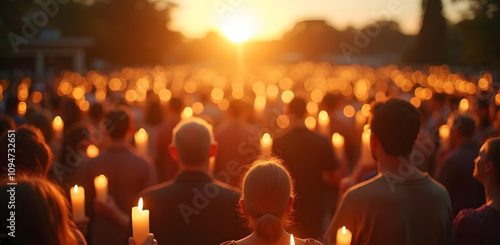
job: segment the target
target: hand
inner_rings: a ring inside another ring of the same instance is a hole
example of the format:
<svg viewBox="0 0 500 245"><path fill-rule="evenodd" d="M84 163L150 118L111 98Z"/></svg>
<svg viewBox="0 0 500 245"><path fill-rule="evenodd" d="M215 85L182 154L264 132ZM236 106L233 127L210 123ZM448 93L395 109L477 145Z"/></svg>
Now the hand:
<svg viewBox="0 0 500 245"><path fill-rule="evenodd" d="M85 236L87 235L88 229L89 217L85 217L84 219L79 221L75 221L76 226L79 231Z"/></svg>
<svg viewBox="0 0 500 245"><path fill-rule="evenodd" d="M157 245L158 243L156 239L154 239L154 234L152 233L150 233L147 239L144 243L140 244L139 245ZM139 244L136 244L133 238L134 237L129 237L129 245L137 245Z"/></svg>

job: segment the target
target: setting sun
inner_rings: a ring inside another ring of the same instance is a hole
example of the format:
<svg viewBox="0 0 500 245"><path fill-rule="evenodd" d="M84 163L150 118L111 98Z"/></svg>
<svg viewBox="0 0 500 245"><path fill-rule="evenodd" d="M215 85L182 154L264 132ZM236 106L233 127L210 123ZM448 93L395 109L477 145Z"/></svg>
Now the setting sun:
<svg viewBox="0 0 500 245"><path fill-rule="evenodd" d="M227 19L222 29L223 33L225 34L227 38L236 43L240 43L246 41L254 35L256 31L254 23L251 18L247 15L235 15Z"/></svg>

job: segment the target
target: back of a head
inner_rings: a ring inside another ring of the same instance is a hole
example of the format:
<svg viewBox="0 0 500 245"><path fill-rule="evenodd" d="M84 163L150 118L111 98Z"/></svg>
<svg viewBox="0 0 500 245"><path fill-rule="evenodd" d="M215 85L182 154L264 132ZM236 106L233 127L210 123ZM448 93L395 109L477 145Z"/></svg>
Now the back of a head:
<svg viewBox="0 0 500 245"><path fill-rule="evenodd" d="M105 129L112 139L120 139L125 137L128 130L130 126L131 120L128 112L124 109L114 109L105 115L105 122L104 124L106 128Z"/></svg>
<svg viewBox="0 0 500 245"><path fill-rule="evenodd" d="M372 131L378 138L384 151L388 154L394 156L409 156L419 132L420 126L420 115L417 109L413 105L406 101L394 98L391 98L385 101L375 103L372 107L372 116L370 122L370 126Z"/></svg>
<svg viewBox="0 0 500 245"><path fill-rule="evenodd" d="M451 123L451 128L452 130L456 130L463 138L467 139L471 139L474 135L476 127L476 122L473 117L472 117L468 114L461 113L457 113L457 114L450 115Z"/></svg>
<svg viewBox="0 0 500 245"><path fill-rule="evenodd" d="M16 231L20 234L13 239L11 244L40 244L67 245L77 244L77 240L73 232L74 225L70 218L69 205L61 190L55 185L45 179L36 177L16 177L16 191L22 195L16 195L16 201L15 205L16 213ZM3 193L7 193L7 191L10 187L4 182L0 187Z"/></svg>
<svg viewBox="0 0 500 245"><path fill-rule="evenodd" d="M247 110L247 105L244 100L239 99L235 99L230 102L228 110L233 117L235 118L239 118L244 115Z"/></svg>
<svg viewBox="0 0 500 245"><path fill-rule="evenodd" d="M202 164L208 160L210 155L211 146L214 141L212 126L202 119L198 118L190 118L182 121L173 129L172 141L179 157L180 162L186 165L194 166Z"/></svg>
<svg viewBox="0 0 500 245"><path fill-rule="evenodd" d="M88 114L92 120L96 121L100 121L103 116L104 110L103 105L100 103L94 102L96 103L92 103L89 110L89 114Z"/></svg>
<svg viewBox="0 0 500 245"><path fill-rule="evenodd" d="M7 156L7 151L9 143L15 143L15 163L16 173L25 173L31 175L46 176L52 165L53 155L52 151L46 143L42 133L39 129L31 125L22 125L14 133L8 134L4 134L0 141L0 148L5 149L2 154L2 159L0 160L2 167L8 167ZM4 168L2 172L7 171Z"/></svg>
<svg viewBox="0 0 500 245"><path fill-rule="evenodd" d="M245 212L250 216L256 234L260 237L271 242L276 241L280 236L284 228L289 222L286 212L290 199L293 195L293 187L290 175L286 169L281 164L279 159L273 158L267 160L265 159L254 162L244 177L242 187L242 198L244 202L244 206Z"/></svg>
<svg viewBox="0 0 500 245"><path fill-rule="evenodd" d="M301 118L305 116L306 112L306 101L302 98L295 97L288 105L288 112L292 115L297 118Z"/></svg>
<svg viewBox="0 0 500 245"><path fill-rule="evenodd" d="M497 186L500 187L500 137L494 137L496 138L491 138L487 140L485 144L487 144L488 148L487 153L487 159L493 163L495 167L495 175Z"/></svg>

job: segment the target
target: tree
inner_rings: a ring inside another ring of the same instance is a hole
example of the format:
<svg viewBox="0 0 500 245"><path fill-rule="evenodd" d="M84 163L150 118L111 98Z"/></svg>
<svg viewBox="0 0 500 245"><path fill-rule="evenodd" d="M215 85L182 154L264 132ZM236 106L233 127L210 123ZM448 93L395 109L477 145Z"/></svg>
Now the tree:
<svg viewBox="0 0 500 245"><path fill-rule="evenodd" d="M417 42L417 48L416 59L419 64L430 64L439 65L446 62L446 20L442 14L442 4L441 0L423 0L423 4L422 4L424 11L421 30L418 35Z"/></svg>

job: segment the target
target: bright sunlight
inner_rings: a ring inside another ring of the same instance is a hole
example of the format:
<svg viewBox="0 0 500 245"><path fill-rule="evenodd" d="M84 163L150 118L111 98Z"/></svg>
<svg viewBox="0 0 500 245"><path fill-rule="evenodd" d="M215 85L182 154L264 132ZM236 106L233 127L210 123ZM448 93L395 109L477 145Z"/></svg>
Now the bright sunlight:
<svg viewBox="0 0 500 245"><path fill-rule="evenodd" d="M227 38L236 43L240 43L246 41L254 35L255 35L256 31L255 25L249 15L244 15L240 14L238 15L234 15L227 19L224 24L222 28L223 33L227 36Z"/></svg>

